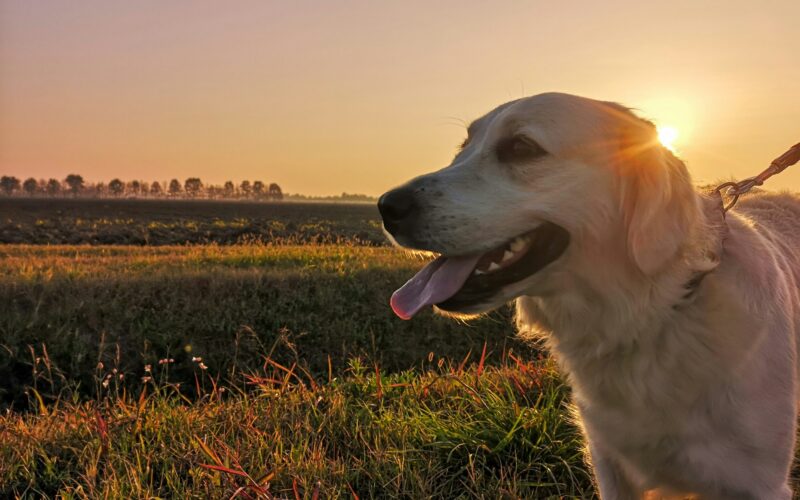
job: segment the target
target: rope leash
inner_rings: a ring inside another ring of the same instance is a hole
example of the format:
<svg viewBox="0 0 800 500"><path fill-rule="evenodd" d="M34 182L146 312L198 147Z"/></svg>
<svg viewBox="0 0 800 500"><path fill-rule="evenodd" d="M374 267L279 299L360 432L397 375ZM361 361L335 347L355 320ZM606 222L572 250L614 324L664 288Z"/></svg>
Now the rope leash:
<svg viewBox="0 0 800 500"><path fill-rule="evenodd" d="M768 168L756 176L737 182L726 182L718 186L714 192L726 196L732 197L731 201L722 209L725 212L729 211L736 203L741 195L746 193L754 187L763 185L766 180L800 161L800 143L796 144L779 157L772 161Z"/></svg>

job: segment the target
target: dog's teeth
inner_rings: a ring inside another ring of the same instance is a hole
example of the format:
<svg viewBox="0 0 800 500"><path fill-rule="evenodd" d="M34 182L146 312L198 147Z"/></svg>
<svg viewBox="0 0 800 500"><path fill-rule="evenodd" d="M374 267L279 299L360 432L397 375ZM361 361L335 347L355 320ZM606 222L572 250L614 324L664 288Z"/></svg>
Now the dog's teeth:
<svg viewBox="0 0 800 500"><path fill-rule="evenodd" d="M514 257L514 252L507 250L506 250L503 256L503 261L506 261Z"/></svg>
<svg viewBox="0 0 800 500"><path fill-rule="evenodd" d="M474 271L474 275L481 275L486 274L485 272L479 269L475 269Z"/></svg>
<svg viewBox="0 0 800 500"><path fill-rule="evenodd" d="M500 267L498 263L492 262L488 267L488 271L491 272L500 269Z"/></svg>
<svg viewBox="0 0 800 500"><path fill-rule="evenodd" d="M526 241L521 237L517 237L511 242L510 247L513 252L518 252L522 250L525 246L526 245Z"/></svg>

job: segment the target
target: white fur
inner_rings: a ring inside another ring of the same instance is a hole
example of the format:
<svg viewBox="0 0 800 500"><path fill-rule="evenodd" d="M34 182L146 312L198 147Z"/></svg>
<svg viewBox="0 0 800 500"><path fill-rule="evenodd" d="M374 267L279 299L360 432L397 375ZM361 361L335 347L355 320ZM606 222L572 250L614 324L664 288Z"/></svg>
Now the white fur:
<svg viewBox="0 0 800 500"><path fill-rule="evenodd" d="M462 312L481 313L516 298L518 327L522 335L543 337L573 388L575 405L588 442L601 496L605 499L641 498L648 489L717 499L790 499L788 476L793 457L798 393L798 341L800 330L800 197L788 194L758 194L744 198L723 222L718 199L695 192L684 164L656 142L655 127L618 105L553 92L506 103L471 125L468 143L447 168L411 181L423 210L415 241L430 250L455 255L483 252L535 227L542 220L555 222L571 232L571 244L559 259L531 277L503 289L491 301ZM523 133L547 149L548 156L522 165L500 164L492 152L499 137ZM691 297L685 298L687 284L697 272L709 272Z"/></svg>

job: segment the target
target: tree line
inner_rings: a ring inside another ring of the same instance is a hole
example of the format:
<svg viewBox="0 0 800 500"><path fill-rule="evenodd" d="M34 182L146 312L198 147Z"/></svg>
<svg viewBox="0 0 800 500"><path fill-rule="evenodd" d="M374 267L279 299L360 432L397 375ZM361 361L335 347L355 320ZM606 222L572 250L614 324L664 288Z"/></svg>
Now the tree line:
<svg viewBox="0 0 800 500"><path fill-rule="evenodd" d="M39 179L29 178L23 181L13 176L0 176L0 192L6 196L55 197L61 196L111 198L177 198L200 199L244 199L277 201L284 199L284 194L280 186L275 183L267 184L259 180L254 181L244 180L237 184L232 181L227 181L223 185L205 184L198 177L191 177L182 182L177 179L173 179L167 182L149 182L138 180L126 181L116 178L107 183L103 182L91 183L85 181L81 175L70 174L63 180L53 179Z"/></svg>

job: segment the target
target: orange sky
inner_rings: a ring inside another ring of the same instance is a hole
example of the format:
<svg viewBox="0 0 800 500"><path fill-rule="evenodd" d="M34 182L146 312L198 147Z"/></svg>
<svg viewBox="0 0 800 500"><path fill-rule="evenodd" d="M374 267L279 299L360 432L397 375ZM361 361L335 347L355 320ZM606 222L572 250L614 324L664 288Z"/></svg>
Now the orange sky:
<svg viewBox="0 0 800 500"><path fill-rule="evenodd" d="M679 1L659 3L636 1L575 2L469 1L238 1L0 0L0 174L60 178L75 171L90 180L129 179L161 180L198 176L209 183L248 178L280 183L285 191L320 195L352 191L376 195L410 177L446 165L465 134L463 124L500 103L520 96L554 90L618 101L639 108L645 116L678 129L677 147L697 180L750 176L800 138L800 1ZM770 187L800 188L799 165L770 181Z"/></svg>

